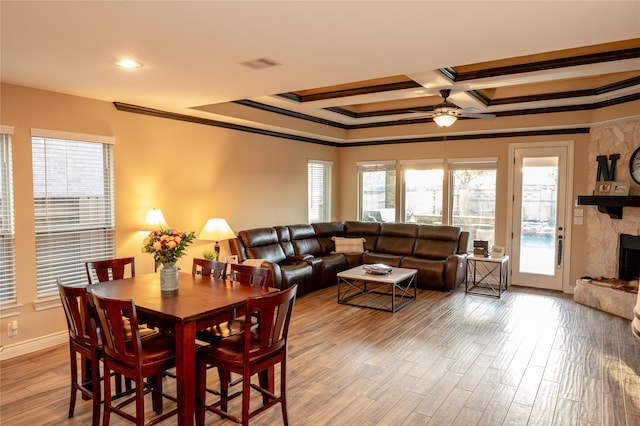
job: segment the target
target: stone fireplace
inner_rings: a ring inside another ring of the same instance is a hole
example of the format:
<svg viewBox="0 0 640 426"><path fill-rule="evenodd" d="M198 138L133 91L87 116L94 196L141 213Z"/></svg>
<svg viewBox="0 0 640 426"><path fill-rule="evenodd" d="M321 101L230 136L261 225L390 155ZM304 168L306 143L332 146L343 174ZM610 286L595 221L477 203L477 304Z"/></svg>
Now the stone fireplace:
<svg viewBox="0 0 640 426"><path fill-rule="evenodd" d="M621 280L631 281L640 279L640 235L636 236L627 234L620 234L618 278Z"/></svg>
<svg viewBox="0 0 640 426"><path fill-rule="evenodd" d="M586 267L585 275L592 277L621 278L619 274L620 248L620 236L624 234L632 236L640 236L640 208L634 207L624 207L623 219L612 219L608 215L600 213L594 206L585 206L585 221L587 234ZM630 195L640 195L640 186L632 181L628 168L628 162L631 155L640 144L640 119L631 119L595 126L591 128L588 159L588 176L593 177L593 181L589 187L589 195L595 188L595 179L597 171L597 164L596 157L600 155L621 154L615 173L615 180L631 182L630 189Z"/></svg>

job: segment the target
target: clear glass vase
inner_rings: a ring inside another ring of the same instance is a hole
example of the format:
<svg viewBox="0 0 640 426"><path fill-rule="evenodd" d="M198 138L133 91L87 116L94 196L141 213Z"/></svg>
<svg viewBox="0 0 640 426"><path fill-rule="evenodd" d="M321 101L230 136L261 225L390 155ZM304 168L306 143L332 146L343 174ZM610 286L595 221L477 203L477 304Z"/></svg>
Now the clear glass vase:
<svg viewBox="0 0 640 426"><path fill-rule="evenodd" d="M160 279L161 291L174 291L178 289L178 276L179 268L174 264L168 264L163 266L160 270Z"/></svg>

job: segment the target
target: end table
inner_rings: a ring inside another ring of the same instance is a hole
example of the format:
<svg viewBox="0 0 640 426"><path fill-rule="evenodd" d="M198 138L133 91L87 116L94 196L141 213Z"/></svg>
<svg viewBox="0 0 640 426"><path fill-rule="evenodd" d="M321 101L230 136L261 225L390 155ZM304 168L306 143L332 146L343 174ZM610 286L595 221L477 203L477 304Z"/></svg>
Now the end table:
<svg viewBox="0 0 640 426"><path fill-rule="evenodd" d="M467 257L467 272L465 284L465 292L468 293L500 298L503 292L508 290L509 257L508 255L498 258L487 257L471 255Z"/></svg>

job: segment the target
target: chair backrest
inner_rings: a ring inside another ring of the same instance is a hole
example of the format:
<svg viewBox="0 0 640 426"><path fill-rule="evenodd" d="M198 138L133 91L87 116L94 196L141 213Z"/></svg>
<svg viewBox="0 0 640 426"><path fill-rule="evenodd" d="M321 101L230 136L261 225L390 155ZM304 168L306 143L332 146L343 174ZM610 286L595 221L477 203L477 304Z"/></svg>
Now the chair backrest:
<svg viewBox="0 0 640 426"><path fill-rule="evenodd" d="M227 264L223 262L212 260L197 258L193 258L192 274L195 275L199 274L203 276L209 276L215 278L222 278L225 276Z"/></svg>
<svg viewBox="0 0 640 426"><path fill-rule="evenodd" d="M250 298L245 302L247 315L251 315L257 319L258 323L257 327L244 327L244 358L245 362L270 356L281 351L286 353L289 326L293 311L297 290L297 285L293 285L287 289L262 296Z"/></svg>
<svg viewBox="0 0 640 426"><path fill-rule="evenodd" d="M118 258L105 260L85 262L87 274L89 284L95 284L95 283L121 279L125 278L126 265L130 265L130 278L135 276L135 257L128 257L126 258Z"/></svg>
<svg viewBox="0 0 640 426"><path fill-rule="evenodd" d="M133 369L142 368L142 357L141 342L135 305L133 300L129 299L114 299L101 297L92 293L92 298L101 334L103 346L104 354L117 362Z"/></svg>
<svg viewBox="0 0 640 426"><path fill-rule="evenodd" d="M90 297L85 287L69 286L64 286L58 277L57 284L62 304L64 309L69 331L70 338L82 345L88 347L97 347L98 344L96 326L90 303Z"/></svg>
<svg viewBox="0 0 640 426"><path fill-rule="evenodd" d="M229 280L240 282L240 283L266 287L271 286L272 282L271 274L269 269L250 265L232 263L230 266Z"/></svg>

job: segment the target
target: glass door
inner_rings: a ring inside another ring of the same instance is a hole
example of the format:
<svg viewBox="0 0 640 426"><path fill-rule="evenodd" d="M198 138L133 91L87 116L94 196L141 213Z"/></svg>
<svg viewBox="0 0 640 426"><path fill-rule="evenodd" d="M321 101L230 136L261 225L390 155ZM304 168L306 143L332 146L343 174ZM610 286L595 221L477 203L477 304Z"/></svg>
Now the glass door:
<svg viewBox="0 0 640 426"><path fill-rule="evenodd" d="M566 243L565 214L567 194L567 175L568 147L525 148L517 148L514 152L512 236L511 246L512 256L511 263L513 284L524 286L558 290L562 290L564 276Z"/></svg>

